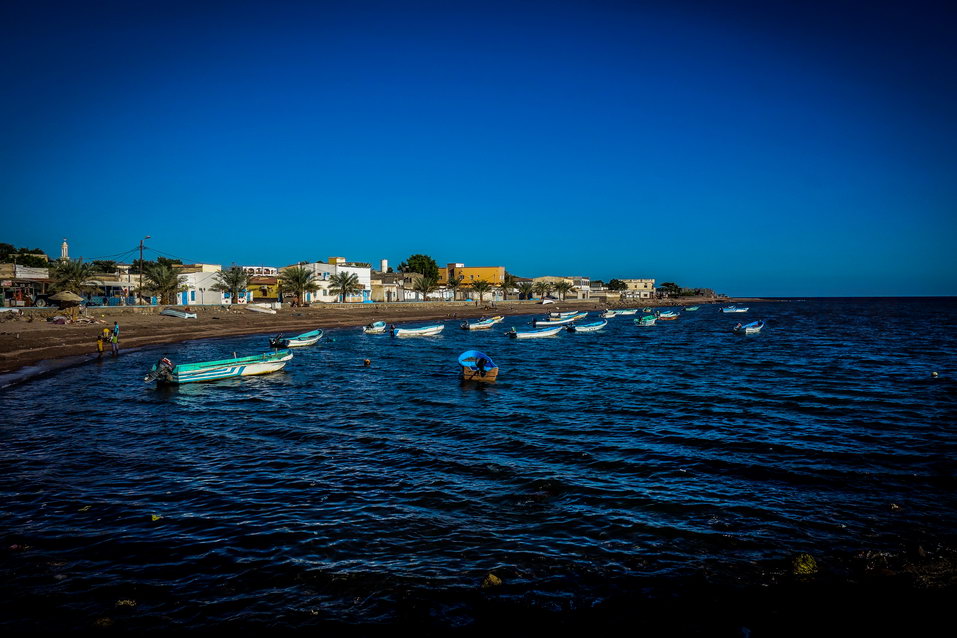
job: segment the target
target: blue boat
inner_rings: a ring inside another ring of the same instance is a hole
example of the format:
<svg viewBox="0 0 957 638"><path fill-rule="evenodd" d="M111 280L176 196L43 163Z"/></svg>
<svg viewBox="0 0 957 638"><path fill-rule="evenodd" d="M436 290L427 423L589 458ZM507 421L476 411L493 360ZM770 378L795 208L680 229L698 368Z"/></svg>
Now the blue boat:
<svg viewBox="0 0 957 638"><path fill-rule="evenodd" d="M210 381L234 377L265 374L281 370L294 355L288 350L279 350L275 352L246 357L215 361L175 365L167 358L161 359L143 379L147 383L155 381L159 383L176 384Z"/></svg>
<svg viewBox="0 0 957 638"><path fill-rule="evenodd" d="M462 368L462 379L467 381L490 382L494 382L497 378L499 370L498 366L485 354L476 350L469 350L459 355L458 361Z"/></svg>
<svg viewBox="0 0 957 638"><path fill-rule="evenodd" d="M732 328L732 332L743 335L759 333L766 323L762 320L761 320L742 325L741 322Z"/></svg>

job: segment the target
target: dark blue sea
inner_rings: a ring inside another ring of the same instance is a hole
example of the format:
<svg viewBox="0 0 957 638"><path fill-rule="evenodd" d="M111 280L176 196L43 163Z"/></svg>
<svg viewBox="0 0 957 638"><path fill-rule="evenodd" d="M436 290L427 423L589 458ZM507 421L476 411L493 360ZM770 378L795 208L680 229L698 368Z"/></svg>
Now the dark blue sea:
<svg viewBox="0 0 957 638"><path fill-rule="evenodd" d="M516 342L502 332L531 318L511 317L492 331L466 332L451 320L439 337L401 339L361 334L358 329L329 331L317 346L299 349L284 371L271 375L168 388L143 384L143 375L160 356L188 363L268 351L264 335L143 348L0 391L0 631L117 629L136 632L218 628L298 630L419 626L441 631L495 626L496 619L601 619L613 615L627 626L631 607L649 610L694 587L773 587L789 581L789 558L806 551L818 560L818 579L853 579L860 562L883 556L888 570L904 555L939 557L956 543L957 303L952 299L855 300L829 299L753 303L747 315L723 315L712 305L651 328L636 327L630 317L615 317L602 332ZM494 386L460 383L456 356L467 348L486 351L501 368ZM762 334L737 337L729 328L742 319L767 321ZM744 617L723 619L729 631L750 621ZM696 633L686 619L674 619L679 632ZM722 635L704 622L701 635Z"/></svg>

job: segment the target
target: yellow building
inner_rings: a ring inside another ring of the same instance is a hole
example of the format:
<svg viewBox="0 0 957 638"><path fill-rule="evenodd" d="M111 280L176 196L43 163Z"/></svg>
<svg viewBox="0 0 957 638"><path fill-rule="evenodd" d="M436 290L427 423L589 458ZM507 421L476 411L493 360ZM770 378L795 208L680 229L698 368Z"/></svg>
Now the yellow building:
<svg viewBox="0 0 957 638"><path fill-rule="evenodd" d="M453 279L460 281L460 284L466 287L478 281L485 281L493 285L499 285L504 281L505 267L501 266L489 267L467 267L463 264L459 263L450 263L443 269L439 269L439 285L444 285Z"/></svg>

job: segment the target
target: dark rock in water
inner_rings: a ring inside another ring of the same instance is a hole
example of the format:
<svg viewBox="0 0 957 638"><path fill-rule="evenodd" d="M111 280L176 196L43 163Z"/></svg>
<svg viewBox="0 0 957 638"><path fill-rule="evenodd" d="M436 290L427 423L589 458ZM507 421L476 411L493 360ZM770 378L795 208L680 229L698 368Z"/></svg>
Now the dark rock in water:
<svg viewBox="0 0 957 638"><path fill-rule="evenodd" d="M792 570L795 575L812 575L818 572L818 568L817 563L814 557L807 553L800 553L792 559Z"/></svg>

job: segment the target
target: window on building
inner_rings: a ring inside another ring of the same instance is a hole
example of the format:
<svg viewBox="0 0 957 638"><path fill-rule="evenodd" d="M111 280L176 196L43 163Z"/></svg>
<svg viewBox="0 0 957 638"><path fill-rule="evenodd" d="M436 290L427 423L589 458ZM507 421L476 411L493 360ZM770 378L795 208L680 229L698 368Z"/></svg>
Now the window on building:
<svg viewBox="0 0 957 638"><path fill-rule="evenodd" d="M195 290L191 290L190 293L190 301L195 301L196 295Z"/></svg>

